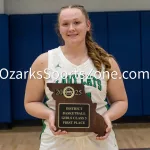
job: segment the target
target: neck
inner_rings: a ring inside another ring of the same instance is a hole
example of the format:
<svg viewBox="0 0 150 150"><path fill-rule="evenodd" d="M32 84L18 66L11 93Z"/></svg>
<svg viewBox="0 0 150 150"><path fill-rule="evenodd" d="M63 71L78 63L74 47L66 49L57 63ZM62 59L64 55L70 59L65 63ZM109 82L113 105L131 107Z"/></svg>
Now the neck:
<svg viewBox="0 0 150 150"><path fill-rule="evenodd" d="M75 57L83 57L87 55L87 48L85 44L81 44L75 45L71 44L69 45L64 45L62 49L63 53L69 55L71 55Z"/></svg>

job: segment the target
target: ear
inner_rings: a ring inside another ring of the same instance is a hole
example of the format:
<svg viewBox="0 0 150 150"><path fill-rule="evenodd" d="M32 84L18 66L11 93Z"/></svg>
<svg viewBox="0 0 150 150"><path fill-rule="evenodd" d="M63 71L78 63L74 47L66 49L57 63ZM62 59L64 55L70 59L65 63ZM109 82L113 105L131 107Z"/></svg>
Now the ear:
<svg viewBox="0 0 150 150"><path fill-rule="evenodd" d="M90 20L87 20L87 29L89 32L91 28L91 24Z"/></svg>

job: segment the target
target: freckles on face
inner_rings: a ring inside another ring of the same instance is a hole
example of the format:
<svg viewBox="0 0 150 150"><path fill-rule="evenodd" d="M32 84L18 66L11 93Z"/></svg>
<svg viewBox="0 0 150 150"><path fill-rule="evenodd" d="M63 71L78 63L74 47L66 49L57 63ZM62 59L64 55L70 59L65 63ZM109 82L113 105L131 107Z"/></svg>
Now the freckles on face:
<svg viewBox="0 0 150 150"><path fill-rule="evenodd" d="M63 10L62 10L59 17L59 30L61 35L64 39L64 40L68 38L74 38L80 36L85 36L86 33L88 29L86 22L86 19L84 15L83 14L80 9L74 8L68 8Z"/></svg>

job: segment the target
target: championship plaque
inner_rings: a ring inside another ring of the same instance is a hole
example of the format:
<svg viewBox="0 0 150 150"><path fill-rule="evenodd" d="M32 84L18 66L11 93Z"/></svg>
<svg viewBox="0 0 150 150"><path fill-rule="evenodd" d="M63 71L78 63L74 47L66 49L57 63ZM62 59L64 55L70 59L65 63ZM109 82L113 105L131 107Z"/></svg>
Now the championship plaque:
<svg viewBox="0 0 150 150"><path fill-rule="evenodd" d="M92 101L85 92L84 89L84 85L82 84L67 84L51 83L47 83L47 86L51 92L53 92L52 96L55 101L56 99L55 125L58 131L60 129L69 132L94 132L100 136L104 136L106 131L107 126L102 116L97 113L96 110L96 103L92 103Z"/></svg>

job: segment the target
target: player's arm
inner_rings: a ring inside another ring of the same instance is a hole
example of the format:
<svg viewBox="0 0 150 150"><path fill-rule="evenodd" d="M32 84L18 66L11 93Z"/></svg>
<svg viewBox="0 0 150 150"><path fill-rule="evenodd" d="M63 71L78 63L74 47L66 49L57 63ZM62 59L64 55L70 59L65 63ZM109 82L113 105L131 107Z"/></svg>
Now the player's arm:
<svg viewBox="0 0 150 150"><path fill-rule="evenodd" d="M50 114L51 114L51 110L45 106L42 102L44 99L44 69L46 69L47 59L47 53L43 53L45 54L42 54L38 57L36 59L33 63L30 69L31 69L31 73L29 73L27 82L25 91L24 104L24 105L26 112L32 116L42 119L48 119ZM33 73L34 71L34 75ZM32 73L32 77L31 75Z"/></svg>
<svg viewBox="0 0 150 150"><path fill-rule="evenodd" d="M109 101L111 105L110 109L106 112L107 116L109 117L110 121L113 121L121 117L126 113L128 106L128 101L126 92L122 77L120 69L116 61L112 58L111 57L110 61L112 68L111 66L112 71L115 71L116 73L116 74L114 77L111 73L110 77L111 77L108 81L108 85L107 96Z"/></svg>

